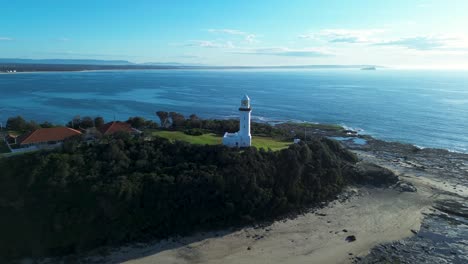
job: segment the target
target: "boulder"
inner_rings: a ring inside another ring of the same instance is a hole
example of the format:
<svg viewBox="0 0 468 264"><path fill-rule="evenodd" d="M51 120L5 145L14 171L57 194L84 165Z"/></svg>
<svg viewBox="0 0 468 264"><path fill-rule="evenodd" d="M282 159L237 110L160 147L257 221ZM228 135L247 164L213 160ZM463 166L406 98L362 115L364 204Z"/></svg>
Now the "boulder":
<svg viewBox="0 0 468 264"><path fill-rule="evenodd" d="M401 192L415 192L417 191L416 187L412 184L408 182L403 182L401 181L396 184L395 188Z"/></svg>

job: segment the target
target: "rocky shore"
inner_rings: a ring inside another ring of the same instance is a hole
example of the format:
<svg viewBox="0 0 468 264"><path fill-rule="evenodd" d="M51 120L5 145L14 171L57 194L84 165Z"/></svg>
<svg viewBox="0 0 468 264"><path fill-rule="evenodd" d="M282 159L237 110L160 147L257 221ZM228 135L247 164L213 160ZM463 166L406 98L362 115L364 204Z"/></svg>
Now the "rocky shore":
<svg viewBox="0 0 468 264"><path fill-rule="evenodd" d="M406 239L391 242L374 247L366 257L355 259L356 263L468 263L468 155L439 149L422 149L412 145L378 140L366 136L367 144L363 145L355 145L351 139L342 141L347 147L357 153L361 159L378 164L390 169L398 174L401 180L412 186L419 192L428 197L430 202L429 210L424 215L420 230L413 230L414 235Z"/></svg>

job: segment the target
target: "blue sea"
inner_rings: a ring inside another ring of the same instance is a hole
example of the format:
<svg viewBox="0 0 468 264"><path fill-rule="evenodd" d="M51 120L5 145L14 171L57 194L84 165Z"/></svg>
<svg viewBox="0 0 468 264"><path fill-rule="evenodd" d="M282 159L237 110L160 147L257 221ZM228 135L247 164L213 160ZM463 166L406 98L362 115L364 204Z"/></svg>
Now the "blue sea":
<svg viewBox="0 0 468 264"><path fill-rule="evenodd" d="M384 69L375 71L364 71L353 69L339 69L315 70L164 70L30 73L0 74L0 121L4 124L8 117L19 115L39 122L47 120L59 124L64 124L75 116L102 116L109 121L114 119L125 120L130 116L142 116L149 119L157 120L155 112L159 110L180 112L187 115L194 113L205 118L236 118L241 97L246 93L251 97L254 119L260 121L284 121L288 120L340 124L380 139L410 143L423 147L435 147L468 153L468 72L397 70Z"/></svg>

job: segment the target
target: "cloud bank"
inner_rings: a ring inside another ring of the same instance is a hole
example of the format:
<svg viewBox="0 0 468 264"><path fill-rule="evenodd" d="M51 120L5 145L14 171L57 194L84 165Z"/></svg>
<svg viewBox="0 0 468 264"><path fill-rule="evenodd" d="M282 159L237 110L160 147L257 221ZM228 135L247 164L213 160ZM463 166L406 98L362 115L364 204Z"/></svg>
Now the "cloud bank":
<svg viewBox="0 0 468 264"><path fill-rule="evenodd" d="M292 57L324 57L333 56L333 54L329 52L324 51L317 49L293 49L282 47L278 48L265 48L251 49L247 49L237 52L233 52L238 54L257 55L283 56Z"/></svg>

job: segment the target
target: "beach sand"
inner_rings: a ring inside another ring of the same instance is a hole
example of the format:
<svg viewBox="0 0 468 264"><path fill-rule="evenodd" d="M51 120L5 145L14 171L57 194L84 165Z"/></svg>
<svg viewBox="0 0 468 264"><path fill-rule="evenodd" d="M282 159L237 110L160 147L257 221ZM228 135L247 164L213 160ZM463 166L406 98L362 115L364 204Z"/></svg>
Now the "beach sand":
<svg viewBox="0 0 468 264"><path fill-rule="evenodd" d="M401 239L413 235L411 229L419 230L424 211L428 209L431 203L429 188L423 187L415 193L401 192L391 189L360 187L350 187L347 193L353 193L352 197L342 202L334 201L326 207L313 212L304 214L292 219L277 221L268 226L256 227L247 227L233 232L225 231L196 234L192 236L161 241L150 244L120 248L101 259L92 259L97 262L138 264L157 263L351 263L356 256L365 256L371 248L378 244ZM348 236L355 236L356 240L352 242L345 241Z"/></svg>

